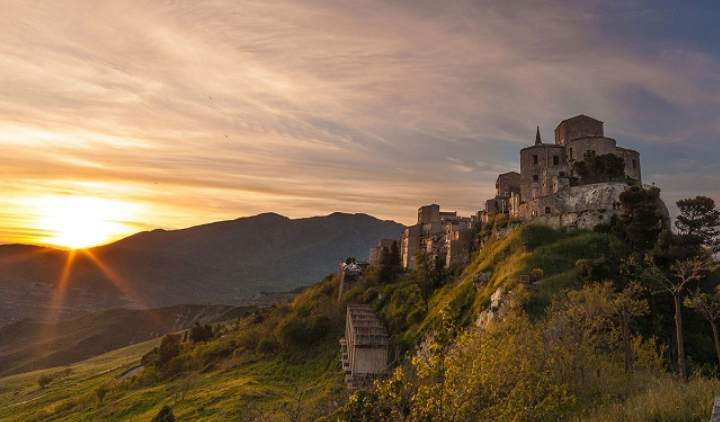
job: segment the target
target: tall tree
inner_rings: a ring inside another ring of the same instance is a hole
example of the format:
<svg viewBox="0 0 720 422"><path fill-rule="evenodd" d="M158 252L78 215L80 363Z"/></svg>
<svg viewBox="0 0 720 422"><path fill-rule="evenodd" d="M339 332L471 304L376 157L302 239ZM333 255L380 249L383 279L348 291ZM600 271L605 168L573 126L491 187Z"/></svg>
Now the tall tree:
<svg viewBox="0 0 720 422"><path fill-rule="evenodd" d="M713 253L720 252L720 211L715 209L715 201L711 198L704 196L697 196L693 198L684 199L677 202L679 213L675 225L681 235L685 236L693 242L699 245L710 249Z"/></svg>
<svg viewBox="0 0 720 422"><path fill-rule="evenodd" d="M662 290L672 295L675 311L675 324L679 373L682 379L687 380L684 347L684 341L681 308L683 292L689 283L693 281L702 279L705 272L713 268L713 263L706 257L701 256L689 259L677 261L670 266L670 275L668 276L657 266L650 261L646 274L646 276L662 286Z"/></svg>
<svg viewBox="0 0 720 422"><path fill-rule="evenodd" d="M387 283L395 281L396 277L401 271L401 257L399 247L397 241L393 241L391 247L382 249L379 267L379 281L382 283Z"/></svg>

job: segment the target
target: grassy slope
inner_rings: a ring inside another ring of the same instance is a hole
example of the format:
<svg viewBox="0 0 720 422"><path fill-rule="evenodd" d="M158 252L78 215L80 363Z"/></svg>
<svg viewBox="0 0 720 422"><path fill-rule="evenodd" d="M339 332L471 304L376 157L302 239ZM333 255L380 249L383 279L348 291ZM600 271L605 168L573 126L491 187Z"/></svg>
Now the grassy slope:
<svg viewBox="0 0 720 422"><path fill-rule="evenodd" d="M55 380L43 391L36 382L43 374L54 374L64 371L65 367L27 373L0 379L0 420L7 422L51 419L55 421L86 421L109 420L117 421L150 420L164 404L171 405L178 420L216 421L232 419L241 416L251 404L272 413L280 402L292 400L296 395L295 386L308 387L308 380L314 380L312 388L304 393L303 406L324 406L328 394L344 390L343 379L339 371L335 342L327 342L291 358L286 355L245 361L234 365L230 362L209 373L193 375L190 388L184 398L177 397L186 379L146 387L125 389L119 381L121 375L138 365L141 356L159 343L155 340L126 348L68 367L72 372ZM109 386L109 391L101 403L95 391L101 386Z"/></svg>
<svg viewBox="0 0 720 422"><path fill-rule="evenodd" d="M420 333L434 326L438 320L439 310L449 308L463 325L471 324L481 311L488 309L492 295L501 285L506 291L517 286L519 275L529 275L535 268L543 271L542 283L531 286L529 309L532 314L539 315L550 302L552 295L563 289L579 288L578 271L575 264L580 259L594 259L622 252L622 245L609 235L584 231L578 231L569 234L540 225L531 225L521 226L502 239L491 236L485 246L466 268L459 283L446 285L433 297L429 314L423 323L415 327L415 332ZM476 289L472 281L474 275L481 272L491 272L492 276L488 282Z"/></svg>
<svg viewBox="0 0 720 422"><path fill-rule="evenodd" d="M171 405L178 420L216 421L237 419L256 408L267 414L278 416L283 403L301 399L302 412L307 415L313 415L326 408L345 391L344 379L340 367L336 330L329 330L332 334L306 344L304 348L288 347L282 353L258 356L253 352L236 348L236 353L219 359L201 370L181 374L173 379L155 383L132 383L132 376L123 381L122 375L139 365L141 357L159 344L159 339L118 350L75 365L59 367L0 378L0 421L52 420L57 421L86 421L109 420L117 421L150 420L164 404ZM292 313L293 306L283 305L265 310L266 321L255 325L249 316L222 337L194 350L195 355L226 347L245 331L258 330L272 330L283 315ZM337 279L317 285L295 300L299 308L306 307L337 296ZM39 388L38 379L44 375L55 375L55 380L44 389ZM96 391L100 388L107 388L107 393L101 402ZM186 395L181 393L187 387Z"/></svg>
<svg viewBox="0 0 720 422"><path fill-rule="evenodd" d="M0 376L9 375L49 367L70 364L126 346L149 340L170 332L191 327L195 321L211 322L233 318L255 309L251 307L236 307L217 305L178 305L172 307L149 310L112 309L98 312L71 320L49 323L26 319L0 327Z"/></svg>

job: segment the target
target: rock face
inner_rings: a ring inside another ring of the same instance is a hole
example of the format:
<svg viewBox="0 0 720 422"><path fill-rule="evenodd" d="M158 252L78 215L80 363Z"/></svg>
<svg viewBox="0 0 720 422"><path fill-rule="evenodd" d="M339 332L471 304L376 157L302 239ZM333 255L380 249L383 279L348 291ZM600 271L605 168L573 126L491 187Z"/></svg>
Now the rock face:
<svg viewBox="0 0 720 422"><path fill-rule="evenodd" d="M532 220L555 228L564 227L573 227L581 229L591 229L600 224L609 222L613 215L619 215L622 211L620 194L628 188L628 184L615 182L616 183L602 183L564 188L556 193L544 196L534 200L535 204L527 203L538 210L538 215Z"/></svg>

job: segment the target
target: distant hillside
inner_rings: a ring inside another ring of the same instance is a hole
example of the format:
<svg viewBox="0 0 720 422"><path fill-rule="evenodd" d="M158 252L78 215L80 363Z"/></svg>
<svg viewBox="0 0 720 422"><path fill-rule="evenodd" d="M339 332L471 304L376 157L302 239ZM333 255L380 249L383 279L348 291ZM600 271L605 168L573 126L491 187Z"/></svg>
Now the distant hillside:
<svg viewBox="0 0 720 422"><path fill-rule="evenodd" d="M243 304L262 291L285 291L311 283L336 270L339 262L349 255L364 259L379 238L398 238L403 226L392 221L382 221L368 215L335 213L327 216L293 220L273 213L256 216L208 224L181 230L157 230L140 233L106 246L90 249L91 256L81 251L77 253L64 282L62 275L71 252L47 248L19 245L0 245L0 325L19 318L46 319L52 317L68 318L112 307L151 308L187 303Z"/></svg>
<svg viewBox="0 0 720 422"><path fill-rule="evenodd" d="M0 377L11 374L74 363L116 349L159 337L167 333L191 327L195 321L208 322L236 318L252 308L238 308L226 306L179 305L173 307L149 310L112 309L57 323L44 323L29 319L23 319L0 327Z"/></svg>

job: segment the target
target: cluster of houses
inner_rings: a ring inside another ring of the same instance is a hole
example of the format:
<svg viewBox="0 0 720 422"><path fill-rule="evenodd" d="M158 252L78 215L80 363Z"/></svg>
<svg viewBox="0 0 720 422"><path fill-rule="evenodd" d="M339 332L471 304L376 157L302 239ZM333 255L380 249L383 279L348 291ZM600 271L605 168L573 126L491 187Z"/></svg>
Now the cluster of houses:
<svg viewBox="0 0 720 422"><path fill-rule="evenodd" d="M345 262L340 267L341 278L340 297L369 265L378 266L384 250L389 251L395 241L399 245L403 268L413 270L416 265L415 259L419 251L425 251L434 261L443 263L447 267L465 262L475 231L483 224L500 214L516 220L525 221L534 220L554 226L571 225L590 228L614 214L620 213L620 195L630 183L641 183L640 158L638 151L619 147L615 140L604 136L603 122L582 114L563 121L556 127L554 143L543 143L538 127L534 144L520 150L520 173L512 171L498 175L496 182L496 195L485 202L484 209L473 216L461 217L455 212L442 212L438 203L419 207L417 223L405 228L399 239L382 239L371 249L369 263ZM347 305L346 337L340 341L347 384L350 391L368 386L386 371L388 357L389 335L369 305ZM606 180L601 183L578 172L579 166L591 158L612 154L623 168L624 180Z"/></svg>

